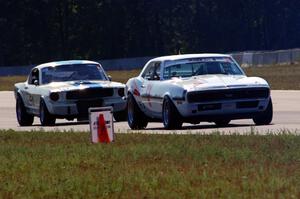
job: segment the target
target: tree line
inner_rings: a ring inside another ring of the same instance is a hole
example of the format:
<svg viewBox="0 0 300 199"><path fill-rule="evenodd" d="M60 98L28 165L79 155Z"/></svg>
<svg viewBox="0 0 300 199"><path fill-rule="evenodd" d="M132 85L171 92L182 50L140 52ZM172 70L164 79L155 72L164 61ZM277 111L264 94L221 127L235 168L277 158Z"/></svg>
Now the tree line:
<svg viewBox="0 0 300 199"><path fill-rule="evenodd" d="M89 59L94 60L146 56L157 56L170 54L183 53L222 52L229 52L251 50L270 50L300 47L300 0L294 0L212 0L84 0L0 0L0 66L9 65L24 65L33 64L56 60L75 59Z"/></svg>

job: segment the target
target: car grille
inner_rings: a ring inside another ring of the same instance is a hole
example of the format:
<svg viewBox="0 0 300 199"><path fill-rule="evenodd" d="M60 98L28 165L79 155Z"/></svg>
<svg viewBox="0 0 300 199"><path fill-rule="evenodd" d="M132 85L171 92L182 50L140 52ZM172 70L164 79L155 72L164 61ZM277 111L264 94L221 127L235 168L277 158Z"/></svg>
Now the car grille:
<svg viewBox="0 0 300 199"><path fill-rule="evenodd" d="M187 95L188 102L192 103L199 102L206 102L213 101L228 100L247 99L268 98L269 96L269 89L267 88L248 88L244 89L231 89L217 90L203 91L199 91L189 92Z"/></svg>
<svg viewBox="0 0 300 199"><path fill-rule="evenodd" d="M67 92L66 95L66 99L75 99L77 100L84 99L99 98L113 96L114 93L113 88L89 88L87 89L71 91Z"/></svg>
<svg viewBox="0 0 300 199"><path fill-rule="evenodd" d="M89 118L88 117L88 109L92 107L99 107L103 106L103 100L99 99L95 100L85 100L77 101L76 103L79 117Z"/></svg>
<svg viewBox="0 0 300 199"><path fill-rule="evenodd" d="M215 110L221 109L222 105L221 103L216 103L214 104L204 104L198 105L198 111L202 111Z"/></svg>
<svg viewBox="0 0 300 199"><path fill-rule="evenodd" d="M237 101L236 106L238 109L249 108L256 108L258 106L259 102L257 101L246 101L242 102L238 102Z"/></svg>

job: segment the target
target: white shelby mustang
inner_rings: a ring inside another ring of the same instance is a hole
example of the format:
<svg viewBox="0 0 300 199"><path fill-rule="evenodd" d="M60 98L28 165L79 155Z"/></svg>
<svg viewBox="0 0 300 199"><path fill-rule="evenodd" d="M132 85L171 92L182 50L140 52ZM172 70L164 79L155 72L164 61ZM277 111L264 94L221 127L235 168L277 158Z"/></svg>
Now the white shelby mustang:
<svg viewBox="0 0 300 199"><path fill-rule="evenodd" d="M227 126L231 120L238 119L252 119L258 125L265 125L271 123L273 115L272 102L270 94L270 88L268 84L264 79L257 77L247 77L241 68L237 63L230 55L218 54L191 54L189 55L179 55L160 57L151 60L146 64L138 77L131 78L126 85L125 94L127 99L128 113L128 124L133 129L141 129L146 127L149 121L162 121L166 129L174 129L181 128L183 122L197 124L202 121L213 122L219 126Z"/></svg>
<svg viewBox="0 0 300 199"><path fill-rule="evenodd" d="M76 119L79 121L88 119L88 108L92 107L113 106L114 116L117 121L126 120L126 102L124 98L124 91L125 85L117 82L112 82L111 79L105 72L100 64L96 62L79 60L73 60L71 61L63 61L47 63L34 67L31 71L26 82L15 84L16 112L18 123L22 126L32 125L35 116L40 117L40 121L42 125L54 125L57 118L64 118L70 120Z"/></svg>

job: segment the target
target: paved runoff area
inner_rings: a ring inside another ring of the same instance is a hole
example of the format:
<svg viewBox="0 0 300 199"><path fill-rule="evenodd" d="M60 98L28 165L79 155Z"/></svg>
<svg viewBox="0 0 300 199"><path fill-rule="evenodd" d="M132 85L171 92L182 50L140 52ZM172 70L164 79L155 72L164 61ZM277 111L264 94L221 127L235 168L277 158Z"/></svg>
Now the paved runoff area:
<svg viewBox="0 0 300 199"><path fill-rule="evenodd" d="M271 92L274 112L272 124L263 126L255 126L252 120L233 120L227 128L218 128L212 123L208 123L204 122L197 125L193 125L185 123L181 130L169 131L163 129L162 123L149 123L146 130L132 131L126 122L115 122L114 125L115 133L129 133L133 132L138 133L166 134L170 133L185 134L202 134L212 133L218 131L225 133L237 133L242 134L252 132L263 134L270 133L277 133L285 130L288 132L300 134L300 91L288 91L274 90ZM87 123L79 123L75 121L57 120L55 127L42 127L39 122L39 118L35 117L33 126L29 127L20 127L17 122L15 111L15 101L13 92L9 91L2 91L0 94L0 129L10 129L24 131L40 130L49 131L90 131L89 124Z"/></svg>

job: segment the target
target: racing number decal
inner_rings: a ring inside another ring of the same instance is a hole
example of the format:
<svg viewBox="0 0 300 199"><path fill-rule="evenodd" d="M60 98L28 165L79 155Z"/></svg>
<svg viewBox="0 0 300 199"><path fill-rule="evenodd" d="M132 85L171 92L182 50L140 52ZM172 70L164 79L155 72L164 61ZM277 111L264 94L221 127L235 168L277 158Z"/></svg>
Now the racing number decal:
<svg viewBox="0 0 300 199"><path fill-rule="evenodd" d="M146 96L150 107L152 107L151 100L151 96L150 92L151 94L152 85L150 84L148 84L146 90Z"/></svg>
<svg viewBox="0 0 300 199"><path fill-rule="evenodd" d="M135 80L133 81L134 83L134 89L133 94L137 96L140 96L140 92L139 92L137 84Z"/></svg>

